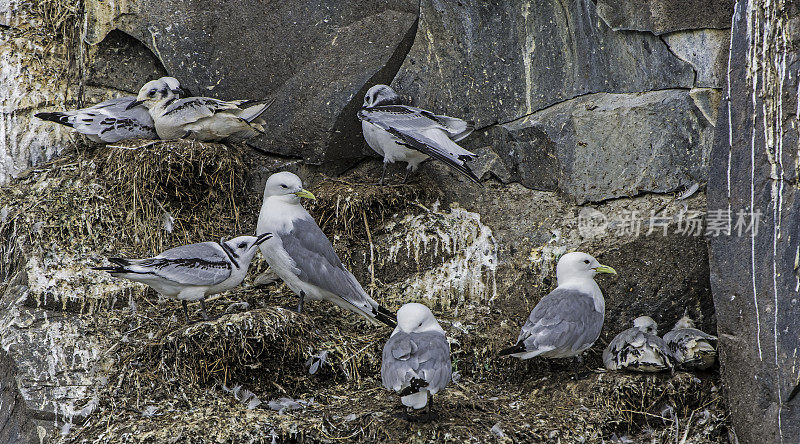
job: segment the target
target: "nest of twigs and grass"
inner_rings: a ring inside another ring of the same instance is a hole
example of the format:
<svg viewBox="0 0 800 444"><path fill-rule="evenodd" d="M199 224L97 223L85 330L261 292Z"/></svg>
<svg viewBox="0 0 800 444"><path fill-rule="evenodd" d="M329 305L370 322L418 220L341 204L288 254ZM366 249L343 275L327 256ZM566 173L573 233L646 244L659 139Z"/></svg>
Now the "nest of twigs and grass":
<svg viewBox="0 0 800 444"><path fill-rule="evenodd" d="M109 346L97 353L98 384L89 391L95 408L62 439L68 442L266 442L276 441L329 442L467 442L472 440L506 442L722 442L727 438L727 419L720 392L718 373L648 375L598 372L602 343L591 349L585 362L534 360L527 362L496 358L496 350L509 345L518 332L519 322L490 303L437 310L437 317L450 338L455 379L435 400L436 420L408 422L396 395L382 388L380 381L381 350L391 331L324 301L309 301L303 314L292 312L298 300L280 281L256 287L254 277L267 268L258 256L244 285L207 301L211 321L200 321L197 304L189 304L191 324L185 324L179 302L163 300L139 284L123 296L127 301L77 313L87 331ZM6 283L31 256L60 254L84 258L87 264L100 264L104 255L148 256L173 246L252 232L259 209L245 187L248 171L242 148L185 141L177 142L131 142L122 148L104 147L78 152L30 171L0 190L0 272ZM319 199L311 210L347 264L350 256L361 255L361 265L388 219L427 210L436 187L427 183L380 188L343 180L325 179L312 189ZM382 288L364 284L393 310L402 302ZM101 287L92 274L83 267L81 285Z"/></svg>
<svg viewBox="0 0 800 444"><path fill-rule="evenodd" d="M23 256L19 245L24 245L28 255L36 252L63 253L99 260L106 255L149 256L178 245L205 240L213 240L252 231L252 225L243 225L242 220L248 213L237 207L244 193L245 169L239 148L222 145L191 142L159 142L146 144L141 149L99 148L82 151L28 171L0 190L0 240L0 277L5 281L13 275Z"/></svg>

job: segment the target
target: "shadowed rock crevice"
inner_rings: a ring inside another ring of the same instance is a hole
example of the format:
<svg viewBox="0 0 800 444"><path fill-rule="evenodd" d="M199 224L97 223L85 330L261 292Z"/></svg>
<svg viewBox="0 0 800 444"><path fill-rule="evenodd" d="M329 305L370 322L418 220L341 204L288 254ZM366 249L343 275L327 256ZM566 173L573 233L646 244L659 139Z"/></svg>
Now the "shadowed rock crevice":
<svg viewBox="0 0 800 444"><path fill-rule="evenodd" d="M134 94L138 93L140 87L148 81L168 75L167 71L156 55L140 41L120 30L113 30L107 34L105 38L92 49L93 54L90 58L91 62L86 72L86 81L87 85L119 90Z"/></svg>
<svg viewBox="0 0 800 444"><path fill-rule="evenodd" d="M363 99L368 89L376 84L390 84L401 67L414 42L419 22L417 18L397 46L394 52L383 67L375 73L353 97L338 116L333 126L333 135L329 145L325 151L325 155L330 161L324 163L322 170L329 173L341 172L342 168L365 155L374 153L366 144L363 139L361 124L356 116L363 103Z"/></svg>
<svg viewBox="0 0 800 444"><path fill-rule="evenodd" d="M4 350L0 349L0 442L9 443L17 443L36 442L35 425L32 421L24 400L17 388L16 369L14 362Z"/></svg>

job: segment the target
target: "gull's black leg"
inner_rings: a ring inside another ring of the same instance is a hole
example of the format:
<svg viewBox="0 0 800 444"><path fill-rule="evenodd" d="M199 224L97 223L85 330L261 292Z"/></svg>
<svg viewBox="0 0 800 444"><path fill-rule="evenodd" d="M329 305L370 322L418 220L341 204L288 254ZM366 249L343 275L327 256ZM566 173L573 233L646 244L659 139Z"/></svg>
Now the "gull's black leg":
<svg viewBox="0 0 800 444"><path fill-rule="evenodd" d="M185 319L185 321L188 325L190 323L189 318L187 305L187 301L183 300L185 301L182 301L182 305Z"/></svg>
<svg viewBox="0 0 800 444"><path fill-rule="evenodd" d="M404 184L406 184L410 176L413 171L410 165L409 165L406 170L406 173L402 182Z"/></svg>
<svg viewBox="0 0 800 444"><path fill-rule="evenodd" d="M300 297L299 304L297 310L298 313L302 313L303 308L304 306L304 302L305 294L302 290L300 293Z"/></svg>
<svg viewBox="0 0 800 444"><path fill-rule="evenodd" d="M208 321L209 319L204 302L205 301L201 299L200 301L201 309L201 313L204 319L204 320Z"/></svg>
<svg viewBox="0 0 800 444"><path fill-rule="evenodd" d="M377 185L383 185L384 183L385 176L386 174L387 164L385 161L383 164L382 173L381 177Z"/></svg>

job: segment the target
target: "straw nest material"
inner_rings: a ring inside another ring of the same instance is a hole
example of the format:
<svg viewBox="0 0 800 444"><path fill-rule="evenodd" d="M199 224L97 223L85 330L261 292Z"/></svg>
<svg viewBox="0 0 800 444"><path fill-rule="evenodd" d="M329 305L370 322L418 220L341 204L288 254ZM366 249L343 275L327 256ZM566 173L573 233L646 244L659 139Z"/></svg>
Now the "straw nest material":
<svg viewBox="0 0 800 444"><path fill-rule="evenodd" d="M298 300L281 282L255 287L249 278L242 287L218 296L207 303L212 320L185 325L178 302L162 300L142 286L124 303L79 316L87 329L110 345L97 361L96 409L61 440L68 442L239 442L308 441L457 442L478 441L523 442L680 441L706 443L725 441L728 423L719 390L718 373L645 375L597 372L603 343L594 345L584 365L542 360L527 362L496 358L496 353L517 335L519 324L490 304L461 306L437 314L450 339L456 379L435 401L438 418L430 422L407 422L397 396L381 387L379 375L381 350L391 330L370 325L363 318L323 301L307 303L303 315L289 311ZM177 245L252 231L258 208L245 193L246 164L238 147L187 142L131 143L136 149L101 148L83 151L31 171L0 191L0 232L3 276L11 276L27 257L51 251L94 257L115 253L146 255ZM368 257L369 243L377 243L386 218L426 211L434 197L417 185L379 189L352 182L325 181L310 190L321 197L312 211L342 254L346 245L354 247L349 256ZM402 302L380 288L369 288L393 310ZM164 213L174 217L172 233L165 229ZM261 258L255 261L251 275L266 268ZM190 317L199 319L197 304L190 304ZM363 262L353 270L364 275Z"/></svg>
<svg viewBox="0 0 800 444"><path fill-rule="evenodd" d="M137 149L102 148L92 149L61 158L44 166L29 170L0 191L0 239L4 239L0 252L0 275L4 280L12 275L21 257L20 245L24 245L28 254L40 251L65 252L81 255L151 255L180 244L235 235L243 231L242 213L236 204L244 192L244 169L240 149L223 145L188 142L160 142L145 144Z"/></svg>

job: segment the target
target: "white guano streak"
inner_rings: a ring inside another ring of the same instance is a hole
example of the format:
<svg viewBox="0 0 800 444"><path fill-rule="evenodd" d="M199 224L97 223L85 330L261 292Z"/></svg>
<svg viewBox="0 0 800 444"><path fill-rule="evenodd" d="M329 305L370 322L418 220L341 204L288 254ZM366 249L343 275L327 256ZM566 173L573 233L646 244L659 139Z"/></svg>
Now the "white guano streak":
<svg viewBox="0 0 800 444"><path fill-rule="evenodd" d="M757 125L757 99L758 67L755 66L757 57L755 44L758 40L758 36L753 33L758 33L757 20L757 14L754 14L753 4L752 0L748 0L747 11L747 26L748 48L747 67L752 85L751 101L752 105L751 134L751 158L750 197L750 211L753 212L754 208L754 189L755 167L755 137ZM755 264L755 236L751 234L751 275L754 306L757 327L756 336L757 344L759 355L759 360L763 362L763 354L760 337L761 332L760 327L760 318L758 298L756 287Z"/></svg>

